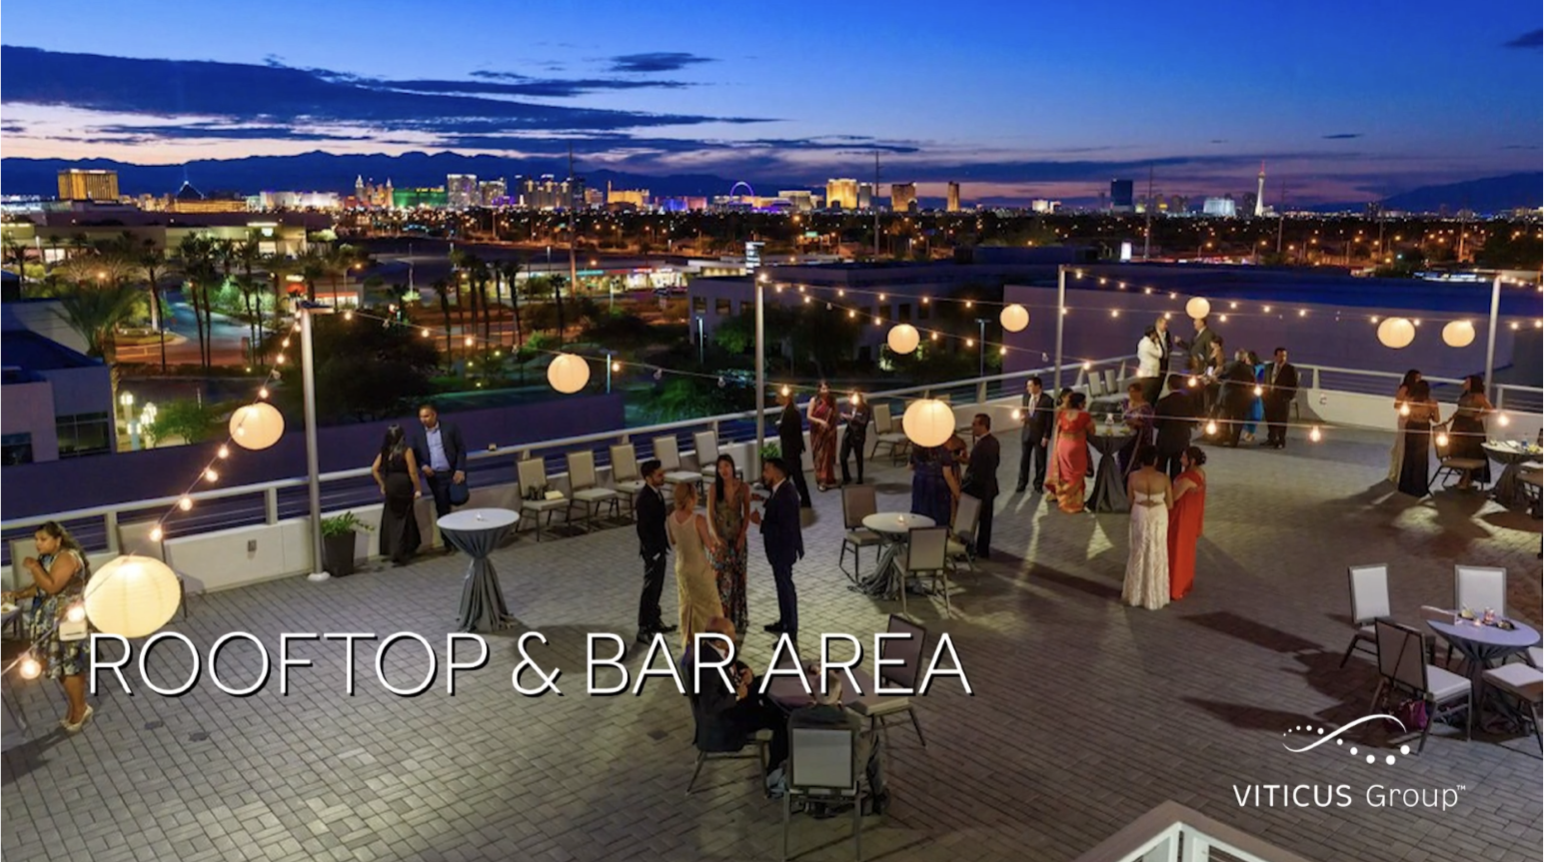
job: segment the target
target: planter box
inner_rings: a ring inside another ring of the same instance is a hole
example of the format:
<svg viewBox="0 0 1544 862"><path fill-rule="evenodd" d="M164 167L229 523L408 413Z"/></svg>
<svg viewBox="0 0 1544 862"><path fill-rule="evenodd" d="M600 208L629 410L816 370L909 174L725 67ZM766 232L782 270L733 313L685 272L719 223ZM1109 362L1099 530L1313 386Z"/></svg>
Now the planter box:
<svg viewBox="0 0 1544 862"><path fill-rule="evenodd" d="M334 577L344 577L354 573L356 541L356 532L351 530L343 535L323 536L324 569Z"/></svg>

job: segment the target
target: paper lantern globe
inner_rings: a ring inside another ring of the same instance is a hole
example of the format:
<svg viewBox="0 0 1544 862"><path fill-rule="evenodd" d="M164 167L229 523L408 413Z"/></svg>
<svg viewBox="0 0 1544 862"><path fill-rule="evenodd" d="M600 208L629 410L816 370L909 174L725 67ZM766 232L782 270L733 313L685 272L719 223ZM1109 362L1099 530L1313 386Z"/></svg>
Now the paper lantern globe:
<svg viewBox="0 0 1544 862"><path fill-rule="evenodd" d="M172 619L180 604L181 590L177 575L164 563L153 558L129 555L118 557L94 572L85 590L84 602L87 617L93 627L100 632L130 638L140 638L154 633Z"/></svg>
<svg viewBox="0 0 1544 862"><path fill-rule="evenodd" d="M583 389L589 380L590 372L587 361L581 357L565 353L556 356L547 368L547 377L552 387L560 393L573 394Z"/></svg>
<svg viewBox="0 0 1544 862"><path fill-rule="evenodd" d="M265 449L277 443L284 433L284 418L278 409L265 402L258 402L240 407L232 414L229 425L229 432L235 443L244 448L251 450L260 450Z"/></svg>
<svg viewBox="0 0 1544 862"><path fill-rule="evenodd" d="M903 323L892 327L887 336L887 343L891 351L898 354L910 354L916 349L920 341L920 336L918 331L913 325Z"/></svg>
<svg viewBox="0 0 1544 862"><path fill-rule="evenodd" d="M1377 334L1380 341L1384 346L1394 349L1401 349L1411 344L1415 336L1415 328L1411 321L1404 318L1392 317L1386 319L1379 324Z"/></svg>
<svg viewBox="0 0 1544 862"><path fill-rule="evenodd" d="M1466 320L1456 320L1445 325L1442 331L1443 340L1449 346L1456 348L1466 347L1474 341L1476 337L1475 329L1472 323Z"/></svg>
<svg viewBox="0 0 1544 862"><path fill-rule="evenodd" d="M948 403L935 399L921 399L911 404L904 413L903 420L905 434L915 445L923 447L934 447L943 445L954 433L956 429L954 412Z"/></svg>
<svg viewBox="0 0 1544 862"><path fill-rule="evenodd" d="M1005 306L1000 313L1000 322L1005 331L1012 332L1019 332L1025 329L1030 321L1030 315L1025 307L1016 303Z"/></svg>
<svg viewBox="0 0 1544 862"><path fill-rule="evenodd" d="M1204 319L1209 315L1211 309L1209 301L1204 298L1196 297L1189 300L1186 305L1186 312L1189 317L1195 320Z"/></svg>

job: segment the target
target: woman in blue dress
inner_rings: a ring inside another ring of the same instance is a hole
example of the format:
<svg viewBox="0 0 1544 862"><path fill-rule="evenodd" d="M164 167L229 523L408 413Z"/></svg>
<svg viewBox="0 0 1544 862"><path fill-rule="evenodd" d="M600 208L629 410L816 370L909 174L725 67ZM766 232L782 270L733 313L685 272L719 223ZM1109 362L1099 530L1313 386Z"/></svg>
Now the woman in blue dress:
<svg viewBox="0 0 1544 862"><path fill-rule="evenodd" d="M938 525L950 525L953 504L960 494L960 487L954 471L954 458L945 446L925 447L914 446L910 462L913 473L911 512L931 518Z"/></svg>
<svg viewBox="0 0 1544 862"><path fill-rule="evenodd" d="M1253 395L1246 417L1246 423L1243 428L1243 442L1251 443L1255 441L1255 432L1258 423L1263 421L1263 398L1259 395ZM1257 387L1264 384L1266 366L1254 351L1248 351L1248 360L1254 370Z"/></svg>

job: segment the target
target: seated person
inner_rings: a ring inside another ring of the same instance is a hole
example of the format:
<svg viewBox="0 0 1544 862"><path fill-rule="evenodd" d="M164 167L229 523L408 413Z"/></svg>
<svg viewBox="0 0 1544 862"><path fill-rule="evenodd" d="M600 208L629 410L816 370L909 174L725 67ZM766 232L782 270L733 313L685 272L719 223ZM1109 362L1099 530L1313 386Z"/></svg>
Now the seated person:
<svg viewBox="0 0 1544 862"><path fill-rule="evenodd" d="M775 766L787 759L788 739L786 722L777 706L754 692L759 686L749 668L737 659L727 673L734 682L733 688L726 687L718 671L711 669L704 670L698 683L697 662L720 662L727 656L722 645L712 640L704 640L689 656L683 670L696 728L696 745L700 751L717 752L737 751L749 742L757 730L768 729L774 731L769 754L769 766ZM707 631L726 636L732 644L737 639L734 624L725 617L714 617L708 622Z"/></svg>
<svg viewBox="0 0 1544 862"><path fill-rule="evenodd" d="M842 705L843 677L840 671L826 670L825 675L826 689L825 693L815 692L816 704L794 710L789 719L790 727L846 727L858 732L856 741L855 762L864 765L874 814L883 814L889 800L881 758L880 738L873 732L865 730L862 718Z"/></svg>

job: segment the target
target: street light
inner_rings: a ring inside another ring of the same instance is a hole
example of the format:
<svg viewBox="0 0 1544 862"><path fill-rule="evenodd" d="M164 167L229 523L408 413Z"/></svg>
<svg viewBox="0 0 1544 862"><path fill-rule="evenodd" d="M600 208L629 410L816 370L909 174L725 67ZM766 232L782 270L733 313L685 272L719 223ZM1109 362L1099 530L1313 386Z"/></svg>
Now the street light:
<svg viewBox="0 0 1544 862"><path fill-rule="evenodd" d="M985 327L988 321L984 318L976 318L979 330L979 360L978 377L985 377L985 371L984 364L985 362L985 349L986 345L985 336Z"/></svg>

